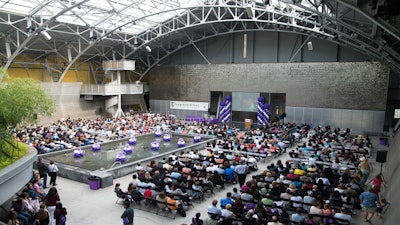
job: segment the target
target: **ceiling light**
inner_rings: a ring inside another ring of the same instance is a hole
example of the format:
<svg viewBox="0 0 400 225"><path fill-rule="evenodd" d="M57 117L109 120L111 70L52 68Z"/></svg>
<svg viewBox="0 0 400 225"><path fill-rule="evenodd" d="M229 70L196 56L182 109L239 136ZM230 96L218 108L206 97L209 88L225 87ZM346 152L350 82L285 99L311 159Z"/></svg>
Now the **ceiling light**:
<svg viewBox="0 0 400 225"><path fill-rule="evenodd" d="M148 46L146 46L145 48L148 53L149 53L153 50Z"/></svg>
<svg viewBox="0 0 400 225"><path fill-rule="evenodd" d="M47 40L51 40L52 38L47 31L44 30L40 32L45 39Z"/></svg>
<svg viewBox="0 0 400 225"><path fill-rule="evenodd" d="M309 51L313 50L313 45L312 41L309 41L307 44L308 49Z"/></svg>

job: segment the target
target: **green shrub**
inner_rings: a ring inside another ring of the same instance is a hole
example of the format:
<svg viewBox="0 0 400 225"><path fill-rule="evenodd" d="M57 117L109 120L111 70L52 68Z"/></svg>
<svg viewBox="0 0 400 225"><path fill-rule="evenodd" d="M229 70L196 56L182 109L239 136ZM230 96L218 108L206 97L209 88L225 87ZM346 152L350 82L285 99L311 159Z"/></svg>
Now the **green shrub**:
<svg viewBox="0 0 400 225"><path fill-rule="evenodd" d="M13 163L21 158L26 154L28 150L28 146L24 143L18 142L11 140L10 143L6 141L2 140L0 140L0 170L4 168ZM12 143L12 145L9 144Z"/></svg>

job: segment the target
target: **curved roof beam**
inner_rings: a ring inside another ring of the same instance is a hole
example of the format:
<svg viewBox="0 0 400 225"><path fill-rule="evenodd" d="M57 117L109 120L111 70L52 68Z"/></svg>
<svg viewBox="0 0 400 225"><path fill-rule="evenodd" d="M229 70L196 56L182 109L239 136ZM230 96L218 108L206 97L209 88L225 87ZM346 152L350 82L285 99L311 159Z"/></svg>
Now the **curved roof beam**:
<svg viewBox="0 0 400 225"><path fill-rule="evenodd" d="M330 4L339 4L344 1L320 1L320 4L308 7L299 4L293 5L272 0L280 4L258 5L253 1L237 1L219 0L219 5L212 5L189 7L182 7L160 11L137 18L123 21L105 29L83 27L88 37L89 29L93 29L96 35L96 39L91 40L87 38L79 37L88 45L81 50L80 44L77 56L71 60L61 76L60 82L75 62L80 58L84 58L92 50L109 45L110 48L123 47L125 51L120 54L122 58L133 58L144 65L143 71L134 71L142 77L163 58L180 49L188 43L193 43L209 37L230 32L273 30L299 33L305 35L314 35L341 45L345 45L355 48L380 60L385 59L392 69L400 74L400 55L390 47L382 43L382 39L376 39L373 28L367 28L358 26L335 12ZM151 21L152 17L159 14L175 12L176 16L152 27L137 35L133 33L127 34L123 29L143 21ZM65 8L54 16L44 22L34 33L38 33L62 14L67 12L71 14L70 10L82 4L82 9L86 4L87 0ZM34 35L31 35L15 50L7 62L7 68L13 59L24 50ZM365 15L359 14L369 21L367 25L374 24L384 31L392 29L384 23L376 23ZM246 11L248 2L252 2L251 6L254 11L254 16L250 16ZM178 31L189 29L190 36L182 36ZM145 51L145 46L150 46L152 50L151 54ZM82 32L71 33L69 34L82 36ZM398 41L397 36L390 33L391 37ZM356 10L342 4L347 10ZM52 32L63 32L56 30L54 25ZM104 58L110 56L102 52ZM99 24L107 22L100 19ZM40 8L34 11L39 12Z"/></svg>
<svg viewBox="0 0 400 225"><path fill-rule="evenodd" d="M84 3L90 1L88 0L82 0L82 1L65 8L55 15L41 24L33 31L30 34L19 46L12 54L9 58L8 56L7 62L4 67L6 70L10 66L12 62L20 53L25 47L33 38L36 34L38 34L45 29L45 27L49 25L52 22L58 17L75 8L83 4ZM42 5L43 8L47 5ZM35 9L36 12L40 9ZM51 2L50 0L48 3Z"/></svg>
<svg viewBox="0 0 400 225"><path fill-rule="evenodd" d="M391 48L385 45L378 39L377 39L369 32L347 23L338 18L323 14L317 11L300 11L275 8L268 8L264 9L254 8L254 16L250 19L243 7L221 6L215 6L211 7L205 6L192 9L180 17L176 17L157 26L137 36L142 42L139 46L129 53L125 57L133 56L138 59L142 58L141 60L145 67L141 77L162 59L171 52L165 47L161 45L158 49L151 52L154 63L149 64L148 56L144 55L138 49L146 45L153 45L152 50L156 47L157 41L164 37L185 29L201 26L209 27L213 36L218 33L233 32L238 26L242 26L252 23L258 29L244 28L240 31L255 30L260 31L268 28L268 26L276 26L275 30L286 31L291 31L302 34L313 34L320 38L324 38L332 42L357 49L381 61L385 59L387 64L396 72L400 74L400 55ZM180 43L176 44L179 49L186 45L185 43L194 42L195 40L188 38L180 37ZM209 25L217 23L224 26L216 27ZM204 39L205 35L203 33L199 40Z"/></svg>

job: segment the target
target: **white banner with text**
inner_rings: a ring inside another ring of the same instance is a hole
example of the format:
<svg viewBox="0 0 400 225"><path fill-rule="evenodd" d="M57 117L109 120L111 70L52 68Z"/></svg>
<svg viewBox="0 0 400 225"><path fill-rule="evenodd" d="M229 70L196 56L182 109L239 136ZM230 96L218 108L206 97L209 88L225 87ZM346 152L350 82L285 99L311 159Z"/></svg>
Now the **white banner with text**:
<svg viewBox="0 0 400 225"><path fill-rule="evenodd" d="M209 103L203 102L198 102L180 101L170 101L170 109L188 110L207 111L208 111L209 105Z"/></svg>

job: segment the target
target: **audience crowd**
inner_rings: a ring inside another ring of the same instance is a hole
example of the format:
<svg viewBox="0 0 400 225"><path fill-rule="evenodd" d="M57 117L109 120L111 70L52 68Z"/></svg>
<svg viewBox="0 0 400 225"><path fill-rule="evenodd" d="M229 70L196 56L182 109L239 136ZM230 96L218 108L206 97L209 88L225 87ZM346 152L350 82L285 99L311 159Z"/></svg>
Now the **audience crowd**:
<svg viewBox="0 0 400 225"><path fill-rule="evenodd" d="M118 182L114 187L117 196L129 202L151 206L170 211L176 211L183 216L186 209L192 205L192 201L201 201L212 194L216 188L223 189L227 183L240 185L227 192L225 198L213 200L208 209L209 217L204 220L205 224L231 224L238 220L243 224L305 224L330 223L349 224L354 208L363 208L366 221L370 221L377 203L383 206L385 200L380 194L380 187L385 184L382 178L377 175L373 180L373 188L367 188L366 184L372 171L368 159L372 146L369 137L351 135L349 129L341 130L304 124L300 126L294 123L274 124L267 128L252 129L245 131L225 125L201 123L186 123L166 115L145 113L128 115L120 118L103 120L65 119L55 122L49 127L40 126L20 128L12 131L15 138L35 147L40 154L110 140L153 132L159 129L168 132L208 135L218 137L217 141L206 146L207 153L192 151L176 153L157 161L153 160L145 165L137 165L129 185L125 190ZM54 216L59 200L47 197L55 195L55 177L47 196L44 190L46 183L43 172L39 171L18 198L10 213L10 220L18 218L28 225L36 220L44 220L41 216L44 209L48 211L49 221L58 220ZM285 162L279 160L265 168L258 168L258 160L279 155L287 151L291 158ZM191 221L202 222L199 213ZM251 171L260 171L256 175L248 176Z"/></svg>

